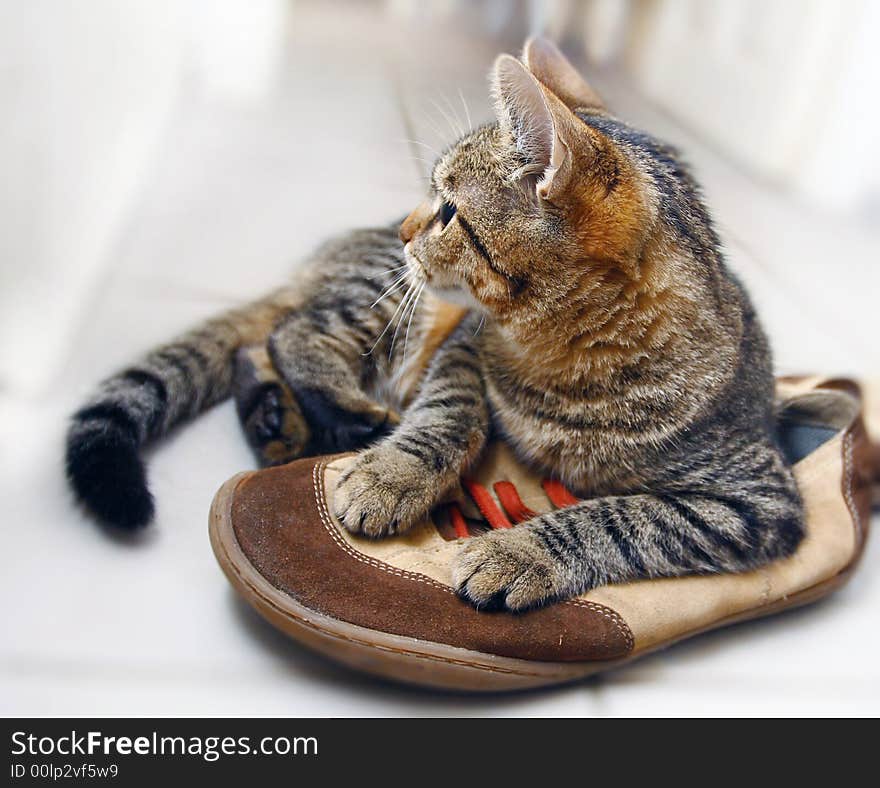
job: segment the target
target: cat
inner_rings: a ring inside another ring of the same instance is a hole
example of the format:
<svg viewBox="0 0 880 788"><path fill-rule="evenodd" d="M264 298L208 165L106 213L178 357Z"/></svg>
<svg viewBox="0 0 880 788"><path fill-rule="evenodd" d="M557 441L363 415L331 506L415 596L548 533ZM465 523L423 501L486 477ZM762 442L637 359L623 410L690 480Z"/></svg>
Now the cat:
<svg viewBox="0 0 880 788"><path fill-rule="evenodd" d="M599 585L688 574L746 571L793 553L803 536L802 507L795 480L774 438L774 387L769 345L747 294L725 265L715 230L698 186L675 149L609 114L599 97L552 43L532 38L520 59L501 54L490 73L497 121L471 131L444 152L433 167L429 197L400 224L348 233L323 245L298 280L254 304L207 323L112 377L72 419L67 446L67 473L77 495L99 519L127 527L143 526L154 513L138 448L233 392L248 439L266 466L309 454L360 450L331 495L335 514L347 530L376 538L402 533L455 488L463 471L478 460L490 434L506 441L534 471L557 477L582 498L577 504L463 542L452 567L456 591L475 606L518 611L575 596Z"/></svg>

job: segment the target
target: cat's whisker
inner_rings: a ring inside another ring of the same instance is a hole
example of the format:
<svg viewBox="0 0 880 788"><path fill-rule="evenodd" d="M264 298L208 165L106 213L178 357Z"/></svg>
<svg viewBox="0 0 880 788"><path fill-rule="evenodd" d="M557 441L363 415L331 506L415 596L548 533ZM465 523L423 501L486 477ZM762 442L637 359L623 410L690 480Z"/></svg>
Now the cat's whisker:
<svg viewBox="0 0 880 788"><path fill-rule="evenodd" d="M407 341L412 319L424 284L423 280L420 276L416 281L415 294L410 303L408 314L403 315L402 322L406 322L407 326L404 336L403 359L401 360L405 361L406 357Z"/></svg>
<svg viewBox="0 0 880 788"><path fill-rule="evenodd" d="M426 280L422 279L412 307L410 311L407 327L404 338L403 359L401 361L405 363L407 355L408 338L412 323L413 318L416 313L420 299L426 286Z"/></svg>
<svg viewBox="0 0 880 788"><path fill-rule="evenodd" d="M406 358L406 352L409 332L414 318L418 309L419 303L427 283L425 279L422 279L411 309L407 325L407 328L404 339L404 361Z"/></svg>
<svg viewBox="0 0 880 788"><path fill-rule="evenodd" d="M437 149L430 145L421 141L412 139L401 139L400 141L409 145L409 153L410 159L414 162L421 163L426 168L427 172L419 173L419 177L429 183L430 181L430 172L432 171L437 159L442 155ZM412 146L419 146L432 153L434 157L433 159L428 159L423 156L418 155Z"/></svg>
<svg viewBox="0 0 880 788"><path fill-rule="evenodd" d="M462 103L466 117L469 132L473 132L473 125L469 109L461 88L459 88L458 93Z"/></svg>
<svg viewBox="0 0 880 788"><path fill-rule="evenodd" d="M404 138L399 141L412 145L417 145L426 149L430 151L438 157L442 154L432 146L426 143L422 142L418 140Z"/></svg>
<svg viewBox="0 0 880 788"><path fill-rule="evenodd" d="M429 126L436 138L440 143L443 148L448 144L447 134L443 133L437 124L436 119L423 104L422 109L422 116L424 120Z"/></svg>
<svg viewBox="0 0 880 788"><path fill-rule="evenodd" d="M408 267L407 262L397 267L389 269L373 274L368 275L364 278L373 279L377 279L381 277L396 273Z"/></svg>
<svg viewBox="0 0 880 788"><path fill-rule="evenodd" d="M397 269L392 269L394 273L389 272L385 272L384 276L391 274L391 282L385 287L392 287L406 276L410 265L405 264Z"/></svg>
<svg viewBox="0 0 880 788"><path fill-rule="evenodd" d="M406 302L407 297L412 290L412 282L410 288L404 296L384 328L368 351L361 355L365 356L371 355L394 322Z"/></svg>
<svg viewBox="0 0 880 788"><path fill-rule="evenodd" d="M456 127L459 132L459 137L465 137L465 129L457 110L453 103L445 93L441 92L441 96L452 114L456 122Z"/></svg>
<svg viewBox="0 0 880 788"><path fill-rule="evenodd" d="M417 280L413 280L410 284L410 286L401 302L401 306L405 305L394 331L390 344L388 357L391 359L396 341L398 335L408 309L417 289Z"/></svg>
<svg viewBox="0 0 880 788"><path fill-rule="evenodd" d="M445 104L448 108L454 120L457 133L459 138L463 137L465 133L463 125L456 109L446 94L441 91L441 96Z"/></svg>
<svg viewBox="0 0 880 788"><path fill-rule="evenodd" d="M403 272L391 285L388 286L370 306L371 309L375 308L378 304L399 290L406 285L407 272Z"/></svg>
<svg viewBox="0 0 880 788"><path fill-rule="evenodd" d="M371 306L371 309L391 294L400 289L401 286L406 284L407 278L412 275L408 265L403 271L396 275L380 294L376 300Z"/></svg>
<svg viewBox="0 0 880 788"><path fill-rule="evenodd" d="M448 113L438 102L431 98L431 103L444 119L449 126L453 136L457 139L464 135L459 129L457 129L455 124Z"/></svg>

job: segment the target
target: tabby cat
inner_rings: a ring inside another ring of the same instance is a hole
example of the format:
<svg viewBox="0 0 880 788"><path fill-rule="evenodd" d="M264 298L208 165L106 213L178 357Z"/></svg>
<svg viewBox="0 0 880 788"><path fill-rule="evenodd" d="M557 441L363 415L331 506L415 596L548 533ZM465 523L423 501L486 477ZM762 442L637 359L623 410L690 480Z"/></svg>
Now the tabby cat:
<svg viewBox="0 0 880 788"><path fill-rule="evenodd" d="M696 184L673 148L609 115L599 98L551 43L532 39L520 60L502 54L491 71L497 122L467 133L435 162L429 198L398 225L351 232L319 249L303 277L256 303L205 324L111 378L73 418L67 449L67 473L78 496L99 519L125 527L142 526L154 513L138 449L176 424L234 393L245 430L264 464L284 463L300 455L362 449L331 496L339 521L351 531L379 538L403 532L457 486L461 473L479 458L490 434L505 439L534 470L561 479L583 501L462 543L453 570L458 593L477 606L520 610L579 594L598 585L651 577L747 570L792 553L803 536L801 504L793 476L773 438L773 382L767 341L746 293L725 266L711 220Z"/></svg>

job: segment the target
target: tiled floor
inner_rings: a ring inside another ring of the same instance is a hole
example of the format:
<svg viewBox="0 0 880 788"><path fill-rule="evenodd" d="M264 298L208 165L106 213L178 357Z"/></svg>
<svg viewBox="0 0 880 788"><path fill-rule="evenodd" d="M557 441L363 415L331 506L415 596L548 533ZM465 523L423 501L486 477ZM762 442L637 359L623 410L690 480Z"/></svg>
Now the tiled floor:
<svg viewBox="0 0 880 788"><path fill-rule="evenodd" d="M136 206L119 237L100 289L93 292L88 321L70 338L69 358L50 389L38 397L0 392L1 472L7 536L0 563L4 616L0 639L0 714L86 714L499 715L876 713L880 704L880 667L876 661L880 542L870 544L860 573L838 596L811 608L702 637L600 679L567 688L505 697L473 698L389 686L335 667L285 640L235 598L212 558L206 536L206 507L221 481L251 463L229 403L217 408L151 453L151 476L160 511L154 529L132 540L96 529L72 506L59 463L65 417L93 382L139 351L216 310L272 287L322 236L346 226L378 223L403 214L420 198L418 167L408 156L412 135L433 146L443 142L431 128L462 90L475 121L486 117L485 72L495 47L460 34L456 58L445 60L443 36L399 40L393 58L383 54L383 33L370 16L358 22L359 37L343 39L331 19L295 17L279 79L266 100L245 105L205 99L194 85L184 86L177 111ZM873 301L880 290L879 237L816 214L750 179L635 95L623 78L610 72L596 78L619 113L684 145L706 186L735 265L752 289L774 341L780 371L813 370L880 376Z"/></svg>

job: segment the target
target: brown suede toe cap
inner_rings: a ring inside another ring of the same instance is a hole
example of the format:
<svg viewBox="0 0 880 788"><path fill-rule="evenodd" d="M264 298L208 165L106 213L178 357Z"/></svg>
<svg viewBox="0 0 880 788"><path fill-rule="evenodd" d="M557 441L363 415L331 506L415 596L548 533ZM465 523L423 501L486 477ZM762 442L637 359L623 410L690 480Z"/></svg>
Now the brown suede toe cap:
<svg viewBox="0 0 880 788"><path fill-rule="evenodd" d="M427 576L395 567L357 551L343 539L323 505L323 468L328 458L310 458L245 476L234 490L231 513L234 534L247 560L269 583L303 606L318 613L368 629L503 657L544 661L582 661L618 659L632 652L633 638L628 626L615 611L596 603L578 600L524 613L479 612L457 597L451 588Z"/></svg>

